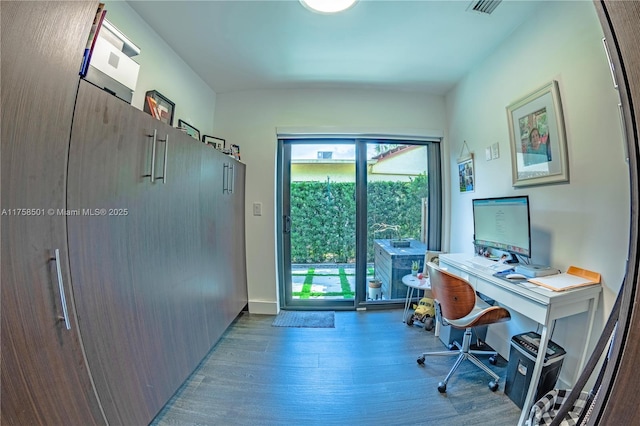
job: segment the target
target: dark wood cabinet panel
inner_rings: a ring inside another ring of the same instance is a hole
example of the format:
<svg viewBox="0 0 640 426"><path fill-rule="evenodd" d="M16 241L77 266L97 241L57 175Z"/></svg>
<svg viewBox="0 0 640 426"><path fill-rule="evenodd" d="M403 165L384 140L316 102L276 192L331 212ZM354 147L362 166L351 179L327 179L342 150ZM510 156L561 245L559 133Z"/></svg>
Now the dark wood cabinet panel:
<svg viewBox="0 0 640 426"><path fill-rule="evenodd" d="M208 332L210 341L214 343L247 303L247 296L244 213L245 203L245 187L244 183L246 166L211 148L206 148L203 154L200 194L201 216L201 234L205 271L202 281L202 292L205 305Z"/></svg>
<svg viewBox="0 0 640 426"><path fill-rule="evenodd" d="M71 211L99 213L68 216L69 251L80 326L88 359L107 418L111 424L143 424L150 421L190 374L246 303L246 276L238 297L234 272L238 263L244 265L244 215L233 210L244 206L244 192L233 197L221 191L222 159L233 160L133 108L116 98L83 81L79 89L71 139L68 180L68 207ZM242 246L236 246L228 241L233 232L242 233Z"/></svg>
<svg viewBox="0 0 640 426"><path fill-rule="evenodd" d="M246 246L245 223L245 188L246 168L245 164L240 163L236 163L237 170L235 176L233 200L233 219L234 229L232 238L234 257L234 275L232 281L234 289L229 301L232 310L230 314L230 320L233 320L242 309L247 305L248 301L246 262Z"/></svg>
<svg viewBox="0 0 640 426"><path fill-rule="evenodd" d="M236 162L77 77L83 50L97 6L96 2L23 2L2 2L2 208L9 212L2 218L2 424L148 424L199 363L246 302L246 274L244 266L244 194L233 197L221 194L224 162ZM211 164L215 191L204 191L211 182L204 179ZM230 236L242 234L242 246L234 243ZM242 264L242 278L238 279L238 264Z"/></svg>
<svg viewBox="0 0 640 426"><path fill-rule="evenodd" d="M1 301L2 324L1 399L1 424L102 424L104 420L83 356L74 308L74 302L68 264L65 210L66 172L69 136L82 54L98 2L1 2L1 6L2 67L1 80L2 123L2 208L9 212L2 217L2 278ZM60 287L66 296L69 330L64 320ZM60 253L58 258L63 285L59 287L55 255L56 248ZM14 209L32 209L29 214Z"/></svg>
<svg viewBox="0 0 640 426"><path fill-rule="evenodd" d="M165 271L160 269L161 243L155 231L161 212L154 210L162 184L150 182L154 125L151 117L82 80L78 93L70 147L68 185L68 209L78 215L68 216L68 235L71 269L80 327L89 365L94 375L97 387L109 424L144 424L155 415L155 409L165 402L167 384L163 382L164 374L158 374L156 368L165 364L163 353L157 339L166 325L157 322L158 314L153 311L162 295L148 287L161 282Z"/></svg>
<svg viewBox="0 0 640 426"><path fill-rule="evenodd" d="M604 424L608 425L631 424L640 412L640 384L637 379L637 370L640 357L640 317L638 313L638 304L640 297L638 291L638 271L640 264L638 249L638 234L639 176L638 163L640 147L638 131L640 127L640 63L640 1L595 1L595 6L600 18L613 64L620 97L621 111L624 117L626 142L628 151L631 189L631 220L629 260L629 268L624 286L621 290L623 294L621 310L608 365L598 394L603 398L596 398L594 410L589 424Z"/></svg>

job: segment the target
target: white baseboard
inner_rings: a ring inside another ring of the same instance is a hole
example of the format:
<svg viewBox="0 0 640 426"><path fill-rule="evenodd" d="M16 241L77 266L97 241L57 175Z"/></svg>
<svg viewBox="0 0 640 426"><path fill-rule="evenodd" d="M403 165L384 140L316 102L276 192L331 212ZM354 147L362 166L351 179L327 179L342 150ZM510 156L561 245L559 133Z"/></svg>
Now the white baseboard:
<svg viewBox="0 0 640 426"><path fill-rule="evenodd" d="M273 315L277 315L279 311L279 305L274 301L248 301L249 313L256 314Z"/></svg>

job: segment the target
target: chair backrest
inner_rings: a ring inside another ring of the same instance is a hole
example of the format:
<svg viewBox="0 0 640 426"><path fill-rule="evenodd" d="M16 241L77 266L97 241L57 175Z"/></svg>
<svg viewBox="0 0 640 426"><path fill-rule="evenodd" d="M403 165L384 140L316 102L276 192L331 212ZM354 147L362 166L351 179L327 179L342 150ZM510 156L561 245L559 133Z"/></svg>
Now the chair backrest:
<svg viewBox="0 0 640 426"><path fill-rule="evenodd" d="M441 314L445 319L452 320L456 320L466 316L472 311L476 303L476 295L474 290L470 283L462 278L452 274L442 269L432 261L427 264L429 272L429 278L432 292L440 305Z"/></svg>

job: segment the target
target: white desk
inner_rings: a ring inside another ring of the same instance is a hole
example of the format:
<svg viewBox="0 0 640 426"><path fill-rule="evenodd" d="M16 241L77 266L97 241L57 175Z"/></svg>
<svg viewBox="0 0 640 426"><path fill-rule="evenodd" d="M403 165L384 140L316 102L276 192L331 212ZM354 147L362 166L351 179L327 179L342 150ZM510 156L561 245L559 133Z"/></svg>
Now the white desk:
<svg viewBox="0 0 640 426"><path fill-rule="evenodd" d="M584 312L588 312L588 321L584 347L577 370L578 375L584 366L587 356L587 345L592 334L595 315L601 290L601 284L587 286L562 292L556 292L537 286L530 288L526 287L522 284L507 282L502 279L493 276L494 271L487 268L479 267L471 263L472 256L468 254L441 254L439 258L441 267L469 281L476 291L485 295L511 310L531 319L542 325L541 341L531 381L520 418L519 425L524 425L529 413L531 406L535 403L534 399L544 361L544 357L550 337L549 330L553 328L555 320Z"/></svg>

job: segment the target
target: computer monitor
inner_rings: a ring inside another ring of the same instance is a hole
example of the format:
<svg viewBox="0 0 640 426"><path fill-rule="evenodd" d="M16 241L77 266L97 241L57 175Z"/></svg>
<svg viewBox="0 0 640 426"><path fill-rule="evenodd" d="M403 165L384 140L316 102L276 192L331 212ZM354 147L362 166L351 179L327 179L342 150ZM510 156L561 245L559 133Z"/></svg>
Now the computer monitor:
<svg viewBox="0 0 640 426"><path fill-rule="evenodd" d="M509 197L474 199L473 204L474 236L474 244L477 246L493 248L513 254L529 258L531 257L530 218L528 196L515 196Z"/></svg>

